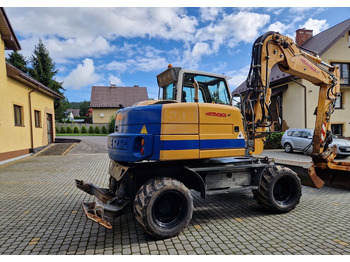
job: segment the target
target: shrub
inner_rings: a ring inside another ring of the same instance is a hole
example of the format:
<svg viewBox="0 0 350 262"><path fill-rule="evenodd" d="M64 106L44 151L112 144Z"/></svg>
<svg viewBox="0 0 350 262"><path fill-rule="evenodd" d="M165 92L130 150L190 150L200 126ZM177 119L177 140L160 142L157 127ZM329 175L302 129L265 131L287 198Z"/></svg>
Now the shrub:
<svg viewBox="0 0 350 262"><path fill-rule="evenodd" d="M265 145L264 146L265 149L278 149L282 148L281 141L282 137L284 133L282 132L278 132L280 133L272 133L266 137Z"/></svg>
<svg viewBox="0 0 350 262"><path fill-rule="evenodd" d="M56 133L59 133L59 130L57 126L55 128Z"/></svg>
<svg viewBox="0 0 350 262"><path fill-rule="evenodd" d="M95 133L94 132L93 126L90 126L89 129L88 133L89 132L91 134Z"/></svg>
<svg viewBox="0 0 350 262"><path fill-rule="evenodd" d="M102 134L107 134L107 130L105 126L102 126Z"/></svg>
<svg viewBox="0 0 350 262"><path fill-rule="evenodd" d="M95 126L94 132L97 134L101 133L100 132L100 130L98 126Z"/></svg>
<svg viewBox="0 0 350 262"><path fill-rule="evenodd" d="M76 126L75 125L73 132L75 133L79 133L79 128Z"/></svg>
<svg viewBox="0 0 350 262"><path fill-rule="evenodd" d="M115 117L112 116L110 121L109 124L109 133L114 133L115 131Z"/></svg>
<svg viewBox="0 0 350 262"><path fill-rule="evenodd" d="M60 133L66 133L66 130L64 126L62 126L60 130Z"/></svg>
<svg viewBox="0 0 350 262"><path fill-rule="evenodd" d="M70 126L67 126L66 133L72 133L72 130Z"/></svg>
<svg viewBox="0 0 350 262"><path fill-rule="evenodd" d="M85 126L82 126L81 133L87 133L87 130Z"/></svg>

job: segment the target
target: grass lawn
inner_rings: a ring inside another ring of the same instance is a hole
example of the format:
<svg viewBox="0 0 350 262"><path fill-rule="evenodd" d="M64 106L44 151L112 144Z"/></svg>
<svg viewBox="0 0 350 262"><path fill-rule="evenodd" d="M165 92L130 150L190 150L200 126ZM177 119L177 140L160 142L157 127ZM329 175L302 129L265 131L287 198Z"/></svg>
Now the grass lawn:
<svg viewBox="0 0 350 262"><path fill-rule="evenodd" d="M110 134L103 134L87 133L56 133L56 136L107 136Z"/></svg>

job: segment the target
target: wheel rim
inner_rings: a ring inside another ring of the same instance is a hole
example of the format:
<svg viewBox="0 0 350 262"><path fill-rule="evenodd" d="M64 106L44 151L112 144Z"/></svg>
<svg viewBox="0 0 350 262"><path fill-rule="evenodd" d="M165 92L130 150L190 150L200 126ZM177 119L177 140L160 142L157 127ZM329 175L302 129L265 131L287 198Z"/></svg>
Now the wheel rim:
<svg viewBox="0 0 350 262"><path fill-rule="evenodd" d="M295 197L297 194L296 187L295 183L293 179L289 177L284 177L282 178L281 178L275 183L273 191L273 195L275 200L279 205L284 206L289 205L293 200L294 202Z"/></svg>
<svg viewBox="0 0 350 262"><path fill-rule="evenodd" d="M152 216L155 223L160 227L166 229L170 229L176 227L182 220L185 217L187 208L187 203L183 195L177 191L173 190L171 191L167 191L162 193L157 199L154 204L152 211Z"/></svg>
<svg viewBox="0 0 350 262"><path fill-rule="evenodd" d="M290 151L291 153L291 145L290 144L286 144L285 147L285 151L289 153Z"/></svg>

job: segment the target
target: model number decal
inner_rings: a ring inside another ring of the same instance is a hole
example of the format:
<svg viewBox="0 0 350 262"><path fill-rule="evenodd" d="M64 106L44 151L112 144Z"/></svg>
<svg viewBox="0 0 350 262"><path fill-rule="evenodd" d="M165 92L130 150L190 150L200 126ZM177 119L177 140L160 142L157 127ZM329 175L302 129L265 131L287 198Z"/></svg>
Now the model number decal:
<svg viewBox="0 0 350 262"><path fill-rule="evenodd" d="M223 117L228 117L232 115L230 114L223 113L217 112L208 112L207 111L206 116L210 116Z"/></svg>
<svg viewBox="0 0 350 262"><path fill-rule="evenodd" d="M111 138L108 142L108 147L112 149L118 149L116 150L126 151L127 149L127 141L128 143L127 139L123 138Z"/></svg>

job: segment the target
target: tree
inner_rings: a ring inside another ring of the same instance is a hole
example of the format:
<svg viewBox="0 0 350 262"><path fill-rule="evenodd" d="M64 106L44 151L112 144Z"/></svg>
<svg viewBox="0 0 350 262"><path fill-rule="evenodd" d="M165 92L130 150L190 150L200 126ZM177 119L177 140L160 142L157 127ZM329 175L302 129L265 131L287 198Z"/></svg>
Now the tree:
<svg viewBox="0 0 350 262"><path fill-rule="evenodd" d="M10 63L12 65L23 72L26 73L28 72L28 68L27 66L28 62L26 58L20 53L16 51L14 51L8 55L8 58L6 58L6 62Z"/></svg>
<svg viewBox="0 0 350 262"><path fill-rule="evenodd" d="M85 117L87 114L90 107L90 101L85 101L85 100L82 102L70 102L70 108L75 109L80 109L80 116Z"/></svg>
<svg viewBox="0 0 350 262"><path fill-rule="evenodd" d="M58 73L58 69L55 68L55 64L50 56L48 51L44 45L41 39L39 39L39 43L35 47L33 54L30 58L30 61L32 66L29 70L29 75L41 83L46 86L60 95L64 97L63 92L65 90L62 86L63 82L57 82L53 77ZM62 119L64 111L69 107L65 108L64 109L65 103L55 97L54 101L55 113L55 119Z"/></svg>

